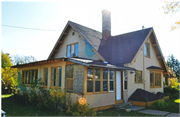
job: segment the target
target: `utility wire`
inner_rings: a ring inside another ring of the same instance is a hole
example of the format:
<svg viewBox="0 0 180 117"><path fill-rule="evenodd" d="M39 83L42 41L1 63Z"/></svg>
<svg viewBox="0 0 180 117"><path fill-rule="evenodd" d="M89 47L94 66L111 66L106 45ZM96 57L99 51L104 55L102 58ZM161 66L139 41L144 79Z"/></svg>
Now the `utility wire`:
<svg viewBox="0 0 180 117"><path fill-rule="evenodd" d="M36 30L49 31L63 31L61 30L57 30L45 29L32 28L26 27L13 26L7 25L3 25L1 26L7 27L16 28L25 29Z"/></svg>

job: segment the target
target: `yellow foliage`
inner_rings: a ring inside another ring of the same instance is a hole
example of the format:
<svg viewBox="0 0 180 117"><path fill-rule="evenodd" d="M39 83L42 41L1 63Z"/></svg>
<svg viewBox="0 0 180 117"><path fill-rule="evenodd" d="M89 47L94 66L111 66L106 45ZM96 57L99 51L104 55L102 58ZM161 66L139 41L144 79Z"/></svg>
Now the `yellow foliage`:
<svg viewBox="0 0 180 117"><path fill-rule="evenodd" d="M5 69L1 68L1 75L3 82L5 86L10 86L12 87L10 88L15 87L17 86L17 82L18 74L17 69L15 68L6 67Z"/></svg>

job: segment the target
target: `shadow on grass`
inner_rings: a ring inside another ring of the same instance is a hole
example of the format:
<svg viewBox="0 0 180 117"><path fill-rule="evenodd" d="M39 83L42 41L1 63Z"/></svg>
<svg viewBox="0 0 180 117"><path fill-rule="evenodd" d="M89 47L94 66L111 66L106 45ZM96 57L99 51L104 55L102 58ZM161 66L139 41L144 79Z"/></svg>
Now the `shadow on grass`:
<svg viewBox="0 0 180 117"><path fill-rule="evenodd" d="M1 96L2 102L2 110L5 111L7 116L55 116L59 115L59 116L63 114L60 113L56 114L47 110L48 111L42 111L40 110L36 107L29 105L24 104L19 102L16 102L14 98L15 98L15 96L11 94L5 94L7 95L3 95Z"/></svg>

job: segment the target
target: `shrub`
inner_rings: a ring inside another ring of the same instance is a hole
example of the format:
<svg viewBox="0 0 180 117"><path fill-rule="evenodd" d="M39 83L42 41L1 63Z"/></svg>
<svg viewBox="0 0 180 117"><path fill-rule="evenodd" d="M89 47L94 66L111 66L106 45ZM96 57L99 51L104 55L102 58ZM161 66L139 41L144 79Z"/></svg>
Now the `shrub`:
<svg viewBox="0 0 180 117"><path fill-rule="evenodd" d="M157 101L152 105L155 106L158 108L164 108L168 106L169 106L166 102L162 101Z"/></svg>
<svg viewBox="0 0 180 117"><path fill-rule="evenodd" d="M171 87L168 87L164 88L164 93L168 95L169 96L171 97L169 98L173 98L175 95L175 97L179 94L179 90L176 89Z"/></svg>
<svg viewBox="0 0 180 117"><path fill-rule="evenodd" d="M76 101L78 102L74 103L70 106L68 108L66 112L66 115L71 116L95 116L96 114L97 113L93 111L94 109L89 107L89 104L82 105L78 103L80 102Z"/></svg>

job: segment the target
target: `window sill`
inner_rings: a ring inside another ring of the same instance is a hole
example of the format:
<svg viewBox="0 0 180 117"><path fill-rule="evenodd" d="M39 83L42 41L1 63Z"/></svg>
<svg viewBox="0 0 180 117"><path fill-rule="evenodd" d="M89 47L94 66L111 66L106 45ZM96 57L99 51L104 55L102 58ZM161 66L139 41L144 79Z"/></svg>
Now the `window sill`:
<svg viewBox="0 0 180 117"><path fill-rule="evenodd" d="M139 83L134 83L137 84L143 84L143 82Z"/></svg>
<svg viewBox="0 0 180 117"><path fill-rule="evenodd" d="M127 92L127 90L124 90L124 92Z"/></svg>
<svg viewBox="0 0 180 117"><path fill-rule="evenodd" d="M145 56L144 54L144 57L149 58L151 57L149 56Z"/></svg>

